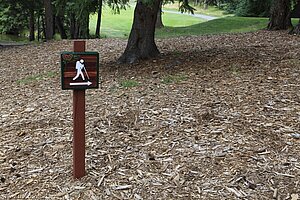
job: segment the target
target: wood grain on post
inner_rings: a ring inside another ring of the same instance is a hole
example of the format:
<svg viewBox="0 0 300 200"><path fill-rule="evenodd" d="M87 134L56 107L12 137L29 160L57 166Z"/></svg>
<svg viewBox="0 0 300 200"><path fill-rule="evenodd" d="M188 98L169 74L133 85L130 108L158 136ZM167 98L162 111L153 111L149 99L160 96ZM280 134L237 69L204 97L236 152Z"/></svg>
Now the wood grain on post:
<svg viewBox="0 0 300 200"><path fill-rule="evenodd" d="M85 176L85 90L73 90L73 145L73 177L76 178L80 178L84 176ZM74 52L84 52L85 50L85 41L74 41Z"/></svg>

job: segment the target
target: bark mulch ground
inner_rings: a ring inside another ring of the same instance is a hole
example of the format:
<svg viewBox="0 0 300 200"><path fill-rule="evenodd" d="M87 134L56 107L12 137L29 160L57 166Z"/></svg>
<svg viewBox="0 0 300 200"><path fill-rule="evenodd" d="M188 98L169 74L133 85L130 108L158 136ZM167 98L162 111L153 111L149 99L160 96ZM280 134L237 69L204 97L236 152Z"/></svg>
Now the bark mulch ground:
<svg viewBox="0 0 300 200"><path fill-rule="evenodd" d="M87 90L86 95L86 176L79 180L72 179L72 91L61 91L60 80L60 51L72 51L72 41L56 41L40 44L0 48L1 95L0 100L0 199L30 198L35 199L210 199L300 199L300 51L300 38L283 32L258 31L253 33L197 36L168 39L159 39L157 43L162 55L155 59L131 65L118 65L114 62L124 50L127 41L115 39L87 40L87 50L99 51L101 59L101 88L97 90Z"/></svg>

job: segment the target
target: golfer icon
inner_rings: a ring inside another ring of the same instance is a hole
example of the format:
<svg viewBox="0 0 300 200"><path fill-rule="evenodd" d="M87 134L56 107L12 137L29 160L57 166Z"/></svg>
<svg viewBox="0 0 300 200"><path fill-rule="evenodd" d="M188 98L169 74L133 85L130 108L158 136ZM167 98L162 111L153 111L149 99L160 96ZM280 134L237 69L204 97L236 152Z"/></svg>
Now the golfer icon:
<svg viewBox="0 0 300 200"><path fill-rule="evenodd" d="M76 76L72 79L75 80L80 76L81 76L84 81L85 79L84 75L82 71L83 70L84 70L89 80L89 77L84 65L84 61L85 60L81 59L80 60L76 62L76 66L75 68L77 72Z"/></svg>

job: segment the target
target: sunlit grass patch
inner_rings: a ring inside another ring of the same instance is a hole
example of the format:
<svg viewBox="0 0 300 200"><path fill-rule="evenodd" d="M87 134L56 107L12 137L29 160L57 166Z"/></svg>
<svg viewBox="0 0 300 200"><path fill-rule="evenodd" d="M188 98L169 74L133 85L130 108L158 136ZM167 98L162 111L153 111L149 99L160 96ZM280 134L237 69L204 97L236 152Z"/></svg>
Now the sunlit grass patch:
<svg viewBox="0 0 300 200"><path fill-rule="evenodd" d="M17 80L16 82L19 84L29 84L29 83L45 79L52 78L56 76L57 76L57 72L51 71L47 72L42 74L32 75L26 77L22 79Z"/></svg>
<svg viewBox="0 0 300 200"><path fill-rule="evenodd" d="M181 83L179 82L185 81L189 78L187 76L183 74L178 74L180 75L168 75L162 78L161 82L164 84Z"/></svg>
<svg viewBox="0 0 300 200"><path fill-rule="evenodd" d="M120 87L123 88L131 88L136 87L140 85L140 83L134 80L124 80L120 82Z"/></svg>

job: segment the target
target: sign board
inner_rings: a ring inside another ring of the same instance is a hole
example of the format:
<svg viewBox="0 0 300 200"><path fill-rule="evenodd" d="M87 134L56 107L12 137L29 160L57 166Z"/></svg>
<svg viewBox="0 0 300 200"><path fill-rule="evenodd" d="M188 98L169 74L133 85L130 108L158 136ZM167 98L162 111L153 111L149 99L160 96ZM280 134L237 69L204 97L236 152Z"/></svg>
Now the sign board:
<svg viewBox="0 0 300 200"><path fill-rule="evenodd" d="M61 52L61 74L62 90L75 90L94 89L99 88L99 52Z"/></svg>

